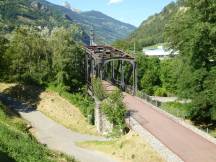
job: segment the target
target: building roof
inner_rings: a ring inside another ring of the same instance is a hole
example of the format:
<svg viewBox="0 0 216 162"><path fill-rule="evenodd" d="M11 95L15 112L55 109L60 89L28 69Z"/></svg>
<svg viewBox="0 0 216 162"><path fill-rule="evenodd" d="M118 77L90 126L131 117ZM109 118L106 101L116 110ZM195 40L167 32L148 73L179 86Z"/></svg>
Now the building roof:
<svg viewBox="0 0 216 162"><path fill-rule="evenodd" d="M166 50L162 47L164 46L158 46L157 48L151 49L145 49L144 47L143 51L145 55L150 56L168 56L172 54L177 55L178 53L179 52L174 52L174 54L172 50Z"/></svg>

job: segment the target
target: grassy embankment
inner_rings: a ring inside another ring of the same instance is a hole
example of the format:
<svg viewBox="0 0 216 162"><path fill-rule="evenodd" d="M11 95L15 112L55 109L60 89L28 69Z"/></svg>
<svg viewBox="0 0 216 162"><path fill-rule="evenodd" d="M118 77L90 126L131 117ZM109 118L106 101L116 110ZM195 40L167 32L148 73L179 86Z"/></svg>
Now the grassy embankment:
<svg viewBox="0 0 216 162"><path fill-rule="evenodd" d="M85 148L101 151L108 154L112 155L112 156L120 161L125 162L165 162L161 156L155 151L154 151L152 147L139 136L133 132L130 132L130 133L117 139L110 141L101 142L97 141L90 141L78 143L79 146Z"/></svg>
<svg viewBox="0 0 216 162"><path fill-rule="evenodd" d="M80 111L81 107L84 109L87 106L93 105L87 104L88 98L87 101L84 101L82 96L77 94L73 94L63 91L60 92L56 87L50 86L45 90L38 95L38 99L33 99L36 101L37 109L50 117L56 121L60 123L73 130L83 133L93 134L97 134L95 129L93 126L89 125L85 118ZM150 145L141 138L133 133L129 133L129 134L117 139L111 141L105 142L86 142L80 143L77 145L87 148L102 151L113 156L118 159L120 159L124 162L144 162L142 161L149 162L160 162L164 161L150 146ZM25 88L20 88L23 90L18 90L23 94L18 97L26 101L30 101L29 99L27 100L27 96L31 96L33 91L33 87L29 87L25 86ZM11 85L5 84L0 84L0 91L8 92L9 89L11 89ZM76 105L79 109L74 106L72 105ZM32 99L31 103L33 103Z"/></svg>
<svg viewBox="0 0 216 162"><path fill-rule="evenodd" d="M91 99L78 93L73 94L65 91L60 91L57 87L51 86L49 86L46 90L46 92L42 93L40 96L42 100L41 101L38 105L38 110L44 113L51 118L56 121L62 124L66 127L74 131L86 134L95 135L99 135L96 130L95 126L94 126L90 124L93 119L92 120L93 115L94 103Z"/></svg>
<svg viewBox="0 0 216 162"><path fill-rule="evenodd" d="M49 150L44 146L38 143L34 137L28 132L26 127L27 123L18 116L17 114L10 110L0 103L0 161L3 162L16 162L14 161L21 162L74 162L76 161L72 158L57 152L54 152Z"/></svg>
<svg viewBox="0 0 216 162"><path fill-rule="evenodd" d="M192 121L191 122L188 118L190 114L189 115L190 111L191 107L192 109L192 105L189 103L170 102L166 102L168 103L163 103L161 106L162 109L171 114L179 118L183 119L187 122L193 125L194 125L200 129L201 129L206 132L208 133L212 136L216 138L216 130L215 126L211 125L212 126L200 125L195 125ZM208 129L208 132L207 131Z"/></svg>
<svg viewBox="0 0 216 162"><path fill-rule="evenodd" d="M91 114L94 107L94 102L88 98L78 93L73 94L65 91L61 91L57 88L53 86L49 86L45 88L41 88L34 86L28 86L12 84L0 83L0 92L6 93L22 101L35 106L36 109L42 112L49 117L55 121L74 131L85 134L98 135L95 127L88 122L84 114ZM83 112L87 110L91 112Z"/></svg>

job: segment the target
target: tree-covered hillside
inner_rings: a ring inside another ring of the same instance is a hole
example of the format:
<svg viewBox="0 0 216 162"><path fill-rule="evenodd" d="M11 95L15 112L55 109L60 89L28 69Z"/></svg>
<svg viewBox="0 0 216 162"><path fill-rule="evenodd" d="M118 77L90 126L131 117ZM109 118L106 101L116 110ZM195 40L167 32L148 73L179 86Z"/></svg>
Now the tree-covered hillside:
<svg viewBox="0 0 216 162"><path fill-rule="evenodd" d="M55 26L63 26L72 23L68 20L63 18L60 12L41 3L37 3L36 1L30 0L18 0L14 1L8 0L1 0L0 3L0 12L1 22L13 26L24 24L27 25L38 26L51 28Z"/></svg>
<svg viewBox="0 0 216 162"><path fill-rule="evenodd" d="M182 113L184 117L189 119L203 128L207 127L215 130L216 126L216 55L216 1L210 0L177 0L177 2L169 5L159 14L150 18L142 24L140 28L129 38L130 41L125 40L115 42L114 46L127 50L132 50L135 37L141 50L144 46L150 45L161 42L165 43L167 48L171 49L175 52L178 51L179 55L169 59L160 60L156 57L147 57L141 52L136 52L136 56L138 67L138 89L150 95L161 96L176 96L180 98L189 99L189 103L182 109L174 104L176 111L176 115ZM171 109L169 112L175 112L175 110Z"/></svg>
<svg viewBox="0 0 216 162"><path fill-rule="evenodd" d="M53 28L62 26L67 27L75 23L67 19L57 10L47 5L42 3L38 3L38 1L28 0L16 0L18 1L4 0L5 1L0 0L0 27L1 33L8 34L9 34L15 29L23 25L31 27L38 28L38 30L45 29L51 31ZM90 39L86 32L80 27L79 29L82 34L82 41L86 44L88 44Z"/></svg>
<svg viewBox="0 0 216 162"><path fill-rule="evenodd" d="M89 36L92 27L95 29L96 43L102 43L104 44L113 42L117 39L121 39L127 37L135 28L134 26L118 21L114 19L99 12L94 11L84 12L79 13L71 10L62 6L56 5L48 2L44 0L18 0L14 1L10 0L0 0L0 20L2 24L7 24L7 30L11 30L14 26L26 24L31 26L46 27L50 29L54 27L64 26L66 27L72 24L79 24L83 29ZM86 34L86 42L90 39Z"/></svg>
<svg viewBox="0 0 216 162"><path fill-rule="evenodd" d="M163 34L166 26L172 18L177 11L184 9L182 8L183 0L180 1L171 3L165 7L164 8L161 12L149 17L147 20L143 21L139 28L132 33L125 42L129 43L129 46L133 46L134 42L136 42L137 47L140 51L143 47L165 42L164 41L164 37Z"/></svg>

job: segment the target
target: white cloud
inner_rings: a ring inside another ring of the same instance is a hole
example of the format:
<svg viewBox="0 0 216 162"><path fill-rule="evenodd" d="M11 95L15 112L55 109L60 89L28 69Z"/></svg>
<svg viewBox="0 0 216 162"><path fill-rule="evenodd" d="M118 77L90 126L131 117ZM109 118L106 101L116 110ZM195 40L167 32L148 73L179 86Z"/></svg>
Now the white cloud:
<svg viewBox="0 0 216 162"><path fill-rule="evenodd" d="M109 0L109 4L108 2L109 5L120 3L124 1L122 0Z"/></svg>

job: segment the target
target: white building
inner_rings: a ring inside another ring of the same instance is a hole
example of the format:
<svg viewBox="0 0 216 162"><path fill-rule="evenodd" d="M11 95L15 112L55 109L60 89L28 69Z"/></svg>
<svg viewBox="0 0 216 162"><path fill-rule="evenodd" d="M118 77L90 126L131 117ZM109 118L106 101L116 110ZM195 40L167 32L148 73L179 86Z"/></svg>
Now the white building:
<svg viewBox="0 0 216 162"><path fill-rule="evenodd" d="M162 47L164 46L159 46L156 48L143 48L143 51L144 55L151 57L159 57L160 59L169 58L171 56L179 54L179 52L176 52L172 53L172 50L166 50Z"/></svg>

